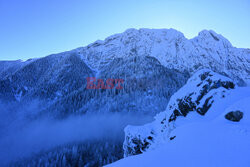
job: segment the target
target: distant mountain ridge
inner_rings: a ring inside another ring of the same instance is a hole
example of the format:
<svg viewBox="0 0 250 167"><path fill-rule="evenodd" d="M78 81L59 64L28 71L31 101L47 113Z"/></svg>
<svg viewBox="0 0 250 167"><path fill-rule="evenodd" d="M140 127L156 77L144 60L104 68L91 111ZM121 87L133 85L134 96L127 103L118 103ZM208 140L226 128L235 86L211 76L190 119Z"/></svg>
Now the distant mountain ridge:
<svg viewBox="0 0 250 167"><path fill-rule="evenodd" d="M227 39L211 30L203 30L195 37L191 39L187 39L182 33L174 29L143 29L129 29L122 33L113 35L108 37L104 40L99 40L84 47L81 47L68 52L58 53L61 55L76 54L80 56L86 64L94 70L98 70L103 66L109 63L112 59L116 58L134 56L149 56L157 58L163 66L172 69L176 69L181 71L186 70L192 73L201 68L207 68L228 76L242 85L242 81L248 83L250 79L249 77L250 69L250 49L236 48L232 46L232 45ZM17 61L10 61L0 62L0 75L14 67L24 65L35 60L32 59L25 62Z"/></svg>
<svg viewBox="0 0 250 167"><path fill-rule="evenodd" d="M203 68L207 68L217 72L228 76L238 83L240 84L249 83L250 63L250 49L234 48L227 39L211 30L204 30L199 33L197 37L188 40L181 32L173 29L127 29L124 33L112 35L103 41L97 41L85 47L75 49L78 53L89 66L97 70L114 58L120 57L139 56L149 56L154 57L159 60L162 65L170 69L176 69L182 71L186 70L193 74L196 70Z"/></svg>

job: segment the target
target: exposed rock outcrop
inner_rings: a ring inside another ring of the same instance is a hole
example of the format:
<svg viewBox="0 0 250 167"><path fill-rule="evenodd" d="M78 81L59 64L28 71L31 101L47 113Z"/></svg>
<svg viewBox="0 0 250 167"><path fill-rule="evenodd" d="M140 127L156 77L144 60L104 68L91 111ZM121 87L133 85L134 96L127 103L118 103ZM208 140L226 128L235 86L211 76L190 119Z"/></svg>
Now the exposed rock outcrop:
<svg viewBox="0 0 250 167"><path fill-rule="evenodd" d="M172 96L165 111L160 113L155 117L155 121L149 124L142 126L127 126L125 129L125 139L123 147L124 149L124 156L128 156L138 154L143 152L148 149L152 148L161 142L169 139L174 140L172 139L176 138L170 135L171 131L176 127L175 122L179 117L185 117L191 112L195 112L200 115L204 116L212 105L216 98L223 98L227 95L227 91L235 88L235 84L228 78L215 73L209 70L201 70L194 74L183 87Z"/></svg>
<svg viewBox="0 0 250 167"><path fill-rule="evenodd" d="M232 111L226 114L225 117L226 119L234 122L239 122L243 117L243 112L236 110L238 111Z"/></svg>

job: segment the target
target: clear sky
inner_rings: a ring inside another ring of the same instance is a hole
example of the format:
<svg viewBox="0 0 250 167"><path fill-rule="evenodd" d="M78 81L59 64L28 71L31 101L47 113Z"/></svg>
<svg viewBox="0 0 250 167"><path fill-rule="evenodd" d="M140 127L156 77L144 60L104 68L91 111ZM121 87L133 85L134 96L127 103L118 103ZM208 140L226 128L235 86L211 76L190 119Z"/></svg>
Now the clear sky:
<svg viewBox="0 0 250 167"><path fill-rule="evenodd" d="M191 38L197 35L202 29L211 29L227 38L234 46L244 48L250 48L250 0L98 0L18 0L0 0L0 60L6 60L25 59L45 56L51 54L69 50L89 44L99 39L103 39L110 35L122 32L129 28L173 28L183 32L187 38Z"/></svg>

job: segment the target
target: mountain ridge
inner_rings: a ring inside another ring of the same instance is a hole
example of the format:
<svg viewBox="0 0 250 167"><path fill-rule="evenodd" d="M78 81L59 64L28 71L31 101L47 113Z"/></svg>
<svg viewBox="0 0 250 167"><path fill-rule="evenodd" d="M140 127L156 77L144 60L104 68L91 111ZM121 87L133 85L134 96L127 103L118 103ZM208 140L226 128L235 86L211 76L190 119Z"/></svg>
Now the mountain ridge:
<svg viewBox="0 0 250 167"><path fill-rule="evenodd" d="M160 61L162 65L171 69L177 69L181 71L186 70L192 73L201 68L209 68L216 72L229 76L240 84L249 83L249 78L248 74L250 70L249 68L250 60L250 50L233 47L229 41L221 35L217 34L213 31L203 30L195 37L191 39L186 39L182 32L172 29L129 29L122 33L113 35L102 41L97 41L85 47L79 48L77 50L85 62L91 67L98 70L102 65L107 63L115 57L123 57L137 55L141 56L146 55L154 57ZM241 68L241 71L237 70Z"/></svg>
<svg viewBox="0 0 250 167"><path fill-rule="evenodd" d="M174 29L132 29L127 30L122 33L115 34L108 37L103 40L98 40L84 47L80 47L72 50L56 54L48 55L51 56L73 54L79 55L86 64L92 69L96 71L109 63L112 59L117 58L133 56L149 56L157 58L161 64L170 69L174 69L182 71L186 70L193 74L196 71L203 68L208 68L219 73L230 77L240 85L244 85L249 84L250 79L248 75L250 71L250 49L246 49L233 47L231 43L225 38L222 35L218 34L212 30L201 30L196 37L189 39L184 36L184 34ZM37 58L18 63L20 64L25 65L40 58ZM2 63L5 68L0 69L0 75L8 70L8 66Z"/></svg>

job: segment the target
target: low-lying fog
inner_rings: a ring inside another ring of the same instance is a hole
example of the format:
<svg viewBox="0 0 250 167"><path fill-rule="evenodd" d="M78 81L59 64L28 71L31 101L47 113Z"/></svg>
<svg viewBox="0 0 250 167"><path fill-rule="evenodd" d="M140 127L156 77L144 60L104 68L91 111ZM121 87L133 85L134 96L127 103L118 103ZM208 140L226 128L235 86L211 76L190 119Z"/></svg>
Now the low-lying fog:
<svg viewBox="0 0 250 167"><path fill-rule="evenodd" d="M63 144L75 142L80 142L90 140L99 140L103 139L112 140L124 140L124 127L129 124L132 125L140 125L152 121L152 116L138 115L134 113L95 113L78 116L73 116L63 120L55 120L44 118L32 121L25 119L25 115L33 110L37 110L35 106L30 106L30 108L10 110L10 107L6 105L0 104L0 166L9 162L17 160L21 158L27 157L37 152L44 151Z"/></svg>

